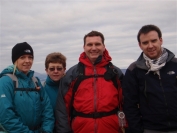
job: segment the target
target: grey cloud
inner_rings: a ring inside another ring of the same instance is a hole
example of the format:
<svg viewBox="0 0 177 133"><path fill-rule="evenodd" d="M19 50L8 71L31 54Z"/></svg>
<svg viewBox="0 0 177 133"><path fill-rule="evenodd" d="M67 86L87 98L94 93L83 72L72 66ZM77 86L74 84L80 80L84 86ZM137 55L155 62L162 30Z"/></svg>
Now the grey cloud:
<svg viewBox="0 0 177 133"><path fill-rule="evenodd" d="M33 68L35 71L43 73L45 72L44 63L46 55L52 52L62 52L67 58L67 69L78 62L78 58L83 49L83 39L84 35L92 30L98 30L104 34L106 47L113 59L113 61L119 68L127 68L131 62L136 60L141 52L136 37L138 31L144 24L155 24L159 26L162 31L164 43L163 46L166 47L176 54L177 54L176 40L177 36L176 24L177 18L177 5L175 0L167 1L155 0L157 1L139 1L135 0L131 1L103 0L96 1L90 0L85 1L77 0L73 1L69 0L58 0L60 1L52 0L22 0L1 0L0 5L1 10L0 15L0 27L1 31L0 38L0 71L5 67L11 64L11 49L16 43L26 41L31 44L35 52L35 58Z"/></svg>

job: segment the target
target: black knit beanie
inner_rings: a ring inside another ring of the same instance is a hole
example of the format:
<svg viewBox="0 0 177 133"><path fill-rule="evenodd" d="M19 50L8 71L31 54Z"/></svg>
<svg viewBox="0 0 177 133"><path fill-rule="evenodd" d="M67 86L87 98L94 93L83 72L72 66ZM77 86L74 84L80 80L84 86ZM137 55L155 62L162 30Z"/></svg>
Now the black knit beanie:
<svg viewBox="0 0 177 133"><path fill-rule="evenodd" d="M23 43L17 43L12 49L12 59L13 65L17 59L21 56L27 54L28 55L32 55L34 58L33 54L33 50L31 46L26 42L21 42Z"/></svg>

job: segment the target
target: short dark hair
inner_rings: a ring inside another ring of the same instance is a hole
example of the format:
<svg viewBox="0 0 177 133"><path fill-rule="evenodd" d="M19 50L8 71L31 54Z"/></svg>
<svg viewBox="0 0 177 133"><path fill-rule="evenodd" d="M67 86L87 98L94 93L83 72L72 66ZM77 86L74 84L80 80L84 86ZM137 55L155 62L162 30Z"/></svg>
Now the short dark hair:
<svg viewBox="0 0 177 133"><path fill-rule="evenodd" d="M161 38L162 36L161 30L159 29L160 28L154 25L150 24L151 25L146 25L142 26L138 33L137 38L137 39L140 44L140 35L142 34L146 34L151 31L156 31L158 33L158 37Z"/></svg>
<svg viewBox="0 0 177 133"><path fill-rule="evenodd" d="M59 52L55 52L48 54L45 61L45 68L47 69L49 67L49 63L61 63L65 69L66 67L66 57L62 54Z"/></svg>
<svg viewBox="0 0 177 133"><path fill-rule="evenodd" d="M104 39L105 41L104 36L101 32L96 31L92 31L90 32L84 36L84 44L85 46L86 39L87 37L100 36L102 40L103 45L104 43Z"/></svg>

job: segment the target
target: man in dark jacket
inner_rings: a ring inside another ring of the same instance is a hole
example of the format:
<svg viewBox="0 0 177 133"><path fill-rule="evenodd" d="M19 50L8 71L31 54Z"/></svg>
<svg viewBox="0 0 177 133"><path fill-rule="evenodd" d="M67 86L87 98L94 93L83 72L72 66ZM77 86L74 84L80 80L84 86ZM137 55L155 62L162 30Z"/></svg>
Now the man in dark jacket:
<svg viewBox="0 0 177 133"><path fill-rule="evenodd" d="M122 79L123 75L119 68L112 66L107 67L112 59L109 54L105 47L104 41L104 37L102 33L96 31L92 31L86 35L85 34L84 41L84 52L80 54L79 61L83 67L78 64L72 67L68 70L66 74L61 81L60 87L57 100L56 109L56 123L57 121L56 129L57 133L67 133L71 132L71 130L75 133L121 133L119 126L117 113L118 107L121 103L122 95L122 91L120 83ZM80 78L81 76L83 80L79 83L77 82L82 79ZM83 73L79 71L82 69L80 68L84 69ZM113 84L117 81L117 87ZM115 79L115 82L112 82L112 78ZM106 75L108 71L108 76Z"/></svg>
<svg viewBox="0 0 177 133"><path fill-rule="evenodd" d="M157 26L153 25L144 25L139 31L137 37L139 44L140 49L141 48L142 52L139 58L129 66L126 72L123 82L124 107L125 114L128 121L129 127L132 133L177 133L177 59L174 57L175 55L167 49L162 47L163 40L162 39L162 34L160 30Z"/></svg>

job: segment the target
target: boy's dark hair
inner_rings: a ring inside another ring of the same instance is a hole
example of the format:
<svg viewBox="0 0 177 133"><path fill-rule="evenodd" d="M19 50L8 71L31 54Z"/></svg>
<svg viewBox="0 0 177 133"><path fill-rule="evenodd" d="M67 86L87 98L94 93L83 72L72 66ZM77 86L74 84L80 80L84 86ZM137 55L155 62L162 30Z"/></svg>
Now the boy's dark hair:
<svg viewBox="0 0 177 133"><path fill-rule="evenodd" d="M144 25L139 31L137 37L138 42L140 43L140 35L142 34L146 34L151 31L156 31L158 33L158 37L161 38L162 36L161 30L159 29L160 28L154 25L150 24L151 25Z"/></svg>
<svg viewBox="0 0 177 133"><path fill-rule="evenodd" d="M49 67L49 63L61 63L65 69L66 67L66 57L62 54L59 52L53 52L55 53L51 53L47 55L45 62L45 68L47 69Z"/></svg>
<svg viewBox="0 0 177 133"><path fill-rule="evenodd" d="M101 32L96 31L92 31L90 32L84 36L84 44L85 46L86 39L87 37L100 36L102 40L103 45L104 43L104 39L105 41L104 36Z"/></svg>

